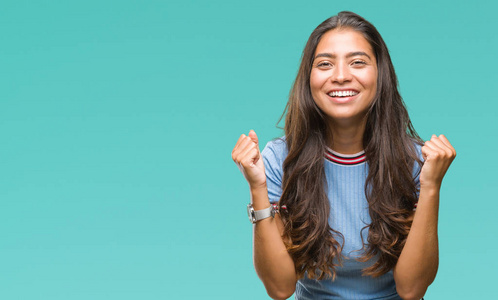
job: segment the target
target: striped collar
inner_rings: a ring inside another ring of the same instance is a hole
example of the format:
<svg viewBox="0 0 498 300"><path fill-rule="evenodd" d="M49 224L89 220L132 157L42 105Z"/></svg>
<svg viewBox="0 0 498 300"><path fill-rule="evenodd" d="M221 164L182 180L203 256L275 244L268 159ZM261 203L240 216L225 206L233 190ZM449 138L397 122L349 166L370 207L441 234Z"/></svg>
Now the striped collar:
<svg viewBox="0 0 498 300"><path fill-rule="evenodd" d="M343 154L336 152L331 149L327 147L326 146L325 157L330 162L342 165L347 165L349 166L361 164L365 162L366 160L365 152L363 151L359 152L355 154Z"/></svg>

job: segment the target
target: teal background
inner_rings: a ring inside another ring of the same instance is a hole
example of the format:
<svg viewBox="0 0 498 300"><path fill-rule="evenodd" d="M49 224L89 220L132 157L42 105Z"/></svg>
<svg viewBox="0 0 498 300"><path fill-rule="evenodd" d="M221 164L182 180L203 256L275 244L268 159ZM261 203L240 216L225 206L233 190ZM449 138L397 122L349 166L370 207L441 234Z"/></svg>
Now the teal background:
<svg viewBox="0 0 498 300"><path fill-rule="evenodd" d="M497 101L496 93L498 40L497 35L496 1L414 1L401 4L397 1L174 1L0 1L0 299L268 299L252 265L252 228L247 219L248 187L231 158L231 151L239 135L254 128L263 144L283 133L275 126L285 106L287 94L296 73L302 49L311 31L324 19L342 10L353 10L376 25L389 46L404 98L417 131L426 140L433 133L445 133L459 153L446 177L441 194L440 217L440 264L438 276L427 292L426 299L488 299L496 294L498 203L496 193Z"/></svg>

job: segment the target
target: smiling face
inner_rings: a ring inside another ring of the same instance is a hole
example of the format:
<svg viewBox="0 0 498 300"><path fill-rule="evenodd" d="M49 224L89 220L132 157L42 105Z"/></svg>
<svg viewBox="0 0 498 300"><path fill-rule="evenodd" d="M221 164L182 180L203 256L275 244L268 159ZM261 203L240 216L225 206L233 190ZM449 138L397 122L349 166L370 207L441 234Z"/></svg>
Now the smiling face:
<svg viewBox="0 0 498 300"><path fill-rule="evenodd" d="M313 98L318 107L328 116L333 123L361 123L376 94L377 86L377 62L371 46L361 33L351 29L341 28L326 32L321 38L314 55L314 59L310 76L310 87Z"/></svg>

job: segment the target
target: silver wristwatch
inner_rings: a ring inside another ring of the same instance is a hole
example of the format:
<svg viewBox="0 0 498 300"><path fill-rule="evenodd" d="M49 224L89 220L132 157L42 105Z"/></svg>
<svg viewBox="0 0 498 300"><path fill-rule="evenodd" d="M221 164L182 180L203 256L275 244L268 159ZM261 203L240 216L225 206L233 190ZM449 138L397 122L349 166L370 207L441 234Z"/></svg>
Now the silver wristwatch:
<svg viewBox="0 0 498 300"><path fill-rule="evenodd" d="M248 204L247 209L249 219L252 224L254 224L258 221L271 217L274 217L275 213L275 210L274 205L270 204L268 208L260 210L255 211L252 205L253 204Z"/></svg>

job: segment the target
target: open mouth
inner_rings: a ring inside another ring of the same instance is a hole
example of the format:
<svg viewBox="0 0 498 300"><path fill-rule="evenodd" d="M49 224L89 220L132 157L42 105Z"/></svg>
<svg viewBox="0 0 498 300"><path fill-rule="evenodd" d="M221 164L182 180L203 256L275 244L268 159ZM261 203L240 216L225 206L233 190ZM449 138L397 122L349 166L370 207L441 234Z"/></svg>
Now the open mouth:
<svg viewBox="0 0 498 300"><path fill-rule="evenodd" d="M327 94L331 97L349 97L357 95L359 92L352 90L347 90L343 91L333 91Z"/></svg>

